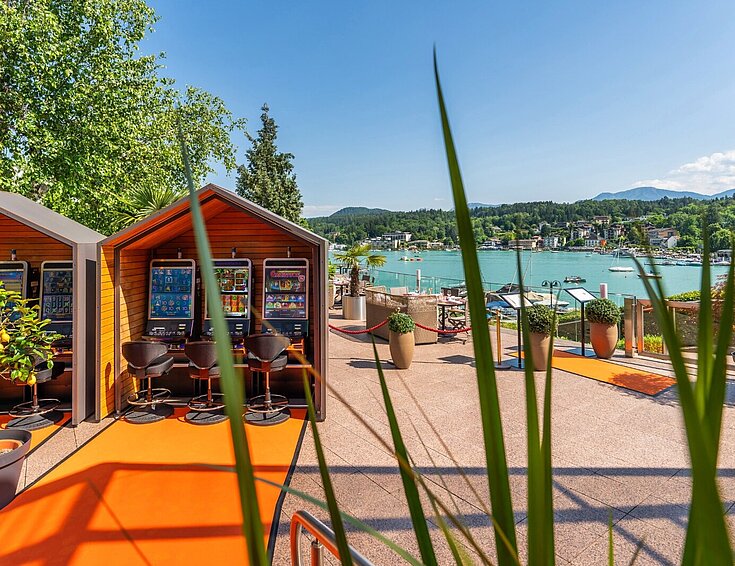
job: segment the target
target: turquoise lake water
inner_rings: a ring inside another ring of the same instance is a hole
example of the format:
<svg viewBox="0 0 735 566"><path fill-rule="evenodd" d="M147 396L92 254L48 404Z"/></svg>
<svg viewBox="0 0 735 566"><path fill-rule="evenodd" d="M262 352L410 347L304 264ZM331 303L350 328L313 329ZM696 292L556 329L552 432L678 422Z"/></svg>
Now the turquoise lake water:
<svg viewBox="0 0 735 566"><path fill-rule="evenodd" d="M617 259L607 255L566 252L553 253L547 252L521 252L521 262L525 285L539 288L544 280L559 280L563 288L575 285L562 283L566 276L577 275L587 280L582 286L595 293L599 290L599 283L608 283L608 292L612 295L622 295L626 294L647 297L643 283L636 273L614 273L607 269L612 265L636 267L633 259L624 257ZM440 251L426 251L416 254L403 251L389 252L384 252L388 259L385 266L374 272L377 284L390 287L405 286L414 291L416 286L416 270L420 268L422 277L422 290L431 289L437 293L441 287L463 282L464 276L460 252ZM516 263L516 253L509 251L477 251L486 288L495 289L506 283L519 281ZM683 266L658 266L667 295L700 288L701 267ZM715 265L712 269L713 281L716 275L727 273L727 267ZM423 258L420 262L400 261L403 256ZM640 259L644 264L648 261L645 257Z"/></svg>

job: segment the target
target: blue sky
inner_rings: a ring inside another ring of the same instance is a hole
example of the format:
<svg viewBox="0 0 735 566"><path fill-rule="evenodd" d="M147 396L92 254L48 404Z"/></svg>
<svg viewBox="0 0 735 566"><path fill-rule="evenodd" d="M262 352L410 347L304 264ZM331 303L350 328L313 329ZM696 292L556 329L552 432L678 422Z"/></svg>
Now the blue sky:
<svg viewBox="0 0 735 566"><path fill-rule="evenodd" d="M541 200L571 201L645 184L710 193L735 187L735 2L588 2L384 2L208 1L156 0L150 2L161 18L143 48L151 52L166 51L164 74L183 84L200 86L223 98L235 115L247 118L250 132L258 129L261 104L267 102L279 126L279 148L295 154L295 168L309 216L330 213L343 206L370 206L398 210L451 207L432 72L432 45L437 44L442 80L470 200L489 203ZM234 178L220 170L210 180L234 189ZM238 135L239 157L243 160L247 141Z"/></svg>

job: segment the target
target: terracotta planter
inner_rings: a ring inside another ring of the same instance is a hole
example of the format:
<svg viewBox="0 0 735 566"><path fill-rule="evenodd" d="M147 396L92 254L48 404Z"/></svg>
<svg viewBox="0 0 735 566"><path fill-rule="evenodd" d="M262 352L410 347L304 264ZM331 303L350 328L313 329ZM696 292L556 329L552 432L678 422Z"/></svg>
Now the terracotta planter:
<svg viewBox="0 0 735 566"><path fill-rule="evenodd" d="M366 300L365 296L352 297L350 296L344 296L342 300L343 310L343 318L349 320L357 320L364 321L366 318Z"/></svg>
<svg viewBox="0 0 735 566"><path fill-rule="evenodd" d="M598 358L608 359L613 355L619 338L618 329L618 325L610 325L599 323L590 323L590 340L594 351Z"/></svg>
<svg viewBox="0 0 735 566"><path fill-rule="evenodd" d="M550 346L550 335L537 333L530 333L530 342L532 358L532 365L535 371L545 371L546 369Z"/></svg>
<svg viewBox="0 0 735 566"><path fill-rule="evenodd" d="M400 334L389 330L389 346L392 359L395 366L400 369L408 369L412 362L414 354L415 342L414 332Z"/></svg>
<svg viewBox="0 0 735 566"><path fill-rule="evenodd" d="M20 476L24 459L30 449L31 432L20 430L2 430L0 433L0 450L10 448L9 452L0 453L0 509L6 506L14 499Z"/></svg>

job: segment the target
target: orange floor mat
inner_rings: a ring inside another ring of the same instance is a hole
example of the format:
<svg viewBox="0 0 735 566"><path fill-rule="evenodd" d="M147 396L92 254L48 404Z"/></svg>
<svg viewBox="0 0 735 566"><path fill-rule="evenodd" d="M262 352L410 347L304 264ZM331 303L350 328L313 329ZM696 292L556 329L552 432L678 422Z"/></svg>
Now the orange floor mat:
<svg viewBox="0 0 735 566"><path fill-rule="evenodd" d="M35 431L31 431L32 437L29 452L31 452L37 448L56 433L70 421L71 417L71 412L64 412L61 420L54 425ZM5 414L0 416L0 430L5 429L6 425L12 418Z"/></svg>
<svg viewBox="0 0 735 566"><path fill-rule="evenodd" d="M121 421L114 423L16 498L0 515L0 564L66 565L165 564L247 564L246 552L241 534L241 518L235 474L229 470L214 469L208 466L232 466L234 462L228 423L206 426L191 425L182 420L186 409L178 409L174 417L153 424L134 425ZM304 425L304 411L292 411L292 418L282 424L270 427L246 427L257 475L280 484L285 482L299 445ZM281 490L258 482L257 495L267 542Z"/></svg>
<svg viewBox="0 0 735 566"><path fill-rule="evenodd" d="M584 377L649 395L655 395L675 384L675 379L655 373L643 371L598 359L586 357L568 352L558 350L554 350L552 361L553 368Z"/></svg>

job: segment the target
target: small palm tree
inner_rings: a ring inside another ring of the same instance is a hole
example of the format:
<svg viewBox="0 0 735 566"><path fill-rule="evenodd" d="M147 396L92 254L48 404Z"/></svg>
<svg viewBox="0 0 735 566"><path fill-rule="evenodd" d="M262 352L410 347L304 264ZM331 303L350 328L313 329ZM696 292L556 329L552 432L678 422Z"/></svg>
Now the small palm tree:
<svg viewBox="0 0 735 566"><path fill-rule="evenodd" d="M350 249L335 254L335 259L340 262L350 270L350 296L355 297L359 296L359 271L363 266L371 268L384 266L387 260L385 255L374 253L369 244L355 244Z"/></svg>
<svg viewBox="0 0 735 566"><path fill-rule="evenodd" d="M133 224L168 206L181 198L186 194L185 190L176 189L169 187L161 187L146 186L133 189L122 197L119 208L116 214L116 221L120 229Z"/></svg>

